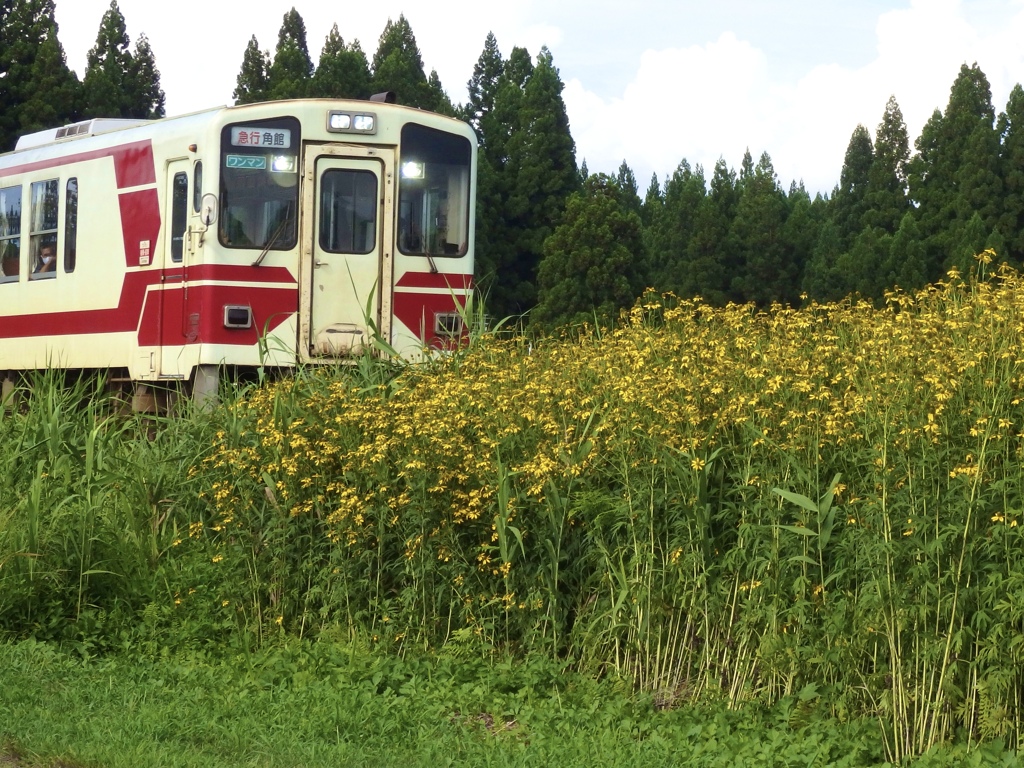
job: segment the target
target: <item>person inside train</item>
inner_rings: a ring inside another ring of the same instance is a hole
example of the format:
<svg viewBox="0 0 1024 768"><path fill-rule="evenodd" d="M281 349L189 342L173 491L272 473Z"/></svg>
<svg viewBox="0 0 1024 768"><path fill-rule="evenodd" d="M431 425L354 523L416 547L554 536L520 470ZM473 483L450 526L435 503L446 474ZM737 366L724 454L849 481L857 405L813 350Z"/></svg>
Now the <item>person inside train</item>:
<svg viewBox="0 0 1024 768"><path fill-rule="evenodd" d="M54 272L56 267L55 247L51 244L43 244L40 249L37 264L34 270L35 273L43 273Z"/></svg>

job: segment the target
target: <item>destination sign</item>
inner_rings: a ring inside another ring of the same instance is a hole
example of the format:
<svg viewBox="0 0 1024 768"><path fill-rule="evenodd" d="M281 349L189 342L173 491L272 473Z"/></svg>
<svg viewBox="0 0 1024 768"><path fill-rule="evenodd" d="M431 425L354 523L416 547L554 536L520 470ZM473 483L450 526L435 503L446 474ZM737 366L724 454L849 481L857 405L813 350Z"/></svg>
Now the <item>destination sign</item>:
<svg viewBox="0 0 1024 768"><path fill-rule="evenodd" d="M261 128L240 126L231 128L231 142L232 146L283 148L291 148L291 129L280 128L266 129Z"/></svg>

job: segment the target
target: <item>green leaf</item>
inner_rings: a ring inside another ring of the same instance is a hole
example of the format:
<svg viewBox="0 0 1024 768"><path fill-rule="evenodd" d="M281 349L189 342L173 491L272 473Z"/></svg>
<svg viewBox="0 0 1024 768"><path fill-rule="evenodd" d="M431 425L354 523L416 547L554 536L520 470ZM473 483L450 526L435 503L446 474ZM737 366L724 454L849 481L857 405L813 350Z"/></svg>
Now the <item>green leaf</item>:
<svg viewBox="0 0 1024 768"><path fill-rule="evenodd" d="M775 528L791 532L803 536L818 536L817 532L804 527L780 524L774 526Z"/></svg>
<svg viewBox="0 0 1024 768"><path fill-rule="evenodd" d="M803 495L775 487L772 492L810 512L817 515L819 511L818 505L814 501Z"/></svg>

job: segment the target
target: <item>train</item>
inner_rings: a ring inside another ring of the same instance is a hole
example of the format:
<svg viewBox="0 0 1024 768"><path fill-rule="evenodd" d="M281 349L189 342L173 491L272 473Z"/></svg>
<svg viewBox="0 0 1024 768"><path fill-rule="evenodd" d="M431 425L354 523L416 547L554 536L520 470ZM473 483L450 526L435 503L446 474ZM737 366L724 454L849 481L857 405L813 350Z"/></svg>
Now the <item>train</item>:
<svg viewBox="0 0 1024 768"><path fill-rule="evenodd" d="M8 390L19 372L48 368L101 372L144 393L176 381L198 399L215 395L224 372L350 361L376 347L410 359L463 342L465 306L473 291L477 140L473 129L462 121L394 103L388 94L367 100L302 99L221 107L153 121L93 119L21 136L14 151L0 155L0 379Z"/></svg>

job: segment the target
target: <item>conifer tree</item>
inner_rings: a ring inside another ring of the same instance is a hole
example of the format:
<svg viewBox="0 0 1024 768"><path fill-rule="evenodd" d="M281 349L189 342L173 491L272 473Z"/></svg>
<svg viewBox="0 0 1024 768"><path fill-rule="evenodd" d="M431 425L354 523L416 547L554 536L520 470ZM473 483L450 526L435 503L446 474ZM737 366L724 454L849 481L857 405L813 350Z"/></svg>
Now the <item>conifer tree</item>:
<svg viewBox="0 0 1024 768"><path fill-rule="evenodd" d="M622 200L629 210L633 211L639 215L642 208L642 202L639 196L637 182L634 174L624 158L616 174L615 179L618 185L622 196ZM583 176L581 167L581 175L585 180L587 176Z"/></svg>
<svg viewBox="0 0 1024 768"><path fill-rule="evenodd" d="M782 231L782 239L786 254L786 261L792 264L793 276L802 276L810 262L821 226L821 222L826 214L826 205L819 195L813 202L802 182L793 182L786 198L787 211ZM795 284L790 294L791 300L795 292Z"/></svg>
<svg viewBox="0 0 1024 768"><path fill-rule="evenodd" d="M768 153L762 153L757 165L741 185L741 194L731 231L740 259L740 266L730 286L734 299L742 302L751 301L763 305L776 301L797 303L798 274L786 251L782 238L782 227L785 222L786 208L785 197L779 185Z"/></svg>
<svg viewBox="0 0 1024 768"><path fill-rule="evenodd" d="M1011 91L1005 112L999 116L998 133L1002 138L1000 150L1000 167L1003 191L1002 208L999 220L998 229L1004 240L1005 250L997 254L1019 268L1024 261L1024 89L1018 83Z"/></svg>
<svg viewBox="0 0 1024 768"><path fill-rule="evenodd" d="M431 95L430 110L451 117L455 117L459 112L452 103L442 85L438 74L436 70L432 69L428 79L428 87Z"/></svg>
<svg viewBox="0 0 1024 768"><path fill-rule="evenodd" d="M346 45L339 32L337 24L334 24L325 41L310 87L309 95L314 97L329 98L366 99L371 95L369 63L357 39L350 45Z"/></svg>
<svg viewBox="0 0 1024 768"><path fill-rule="evenodd" d="M131 116L147 119L157 119L165 116L165 95L160 85L160 76L150 44L145 34L141 34L137 40L132 60L131 76L128 83Z"/></svg>
<svg viewBox="0 0 1024 768"><path fill-rule="evenodd" d="M664 196L664 207L659 229L652 238L651 242L655 249L655 259L651 264L652 278L658 289L688 296L701 292L693 283L694 275L687 262L688 250L694 231L698 209L706 193L706 183L701 165L692 170L688 160L683 159L666 184Z"/></svg>
<svg viewBox="0 0 1024 768"><path fill-rule="evenodd" d="M909 159L909 146L907 130L900 108L894 96L890 96L885 108L882 120L876 131L874 145L874 156L869 173L865 198L865 209L862 221L864 226L881 228L885 233L895 234L903 217L910 208L906 193L906 165Z"/></svg>
<svg viewBox="0 0 1024 768"><path fill-rule="evenodd" d="M724 305L730 298L729 290L732 279L738 272L739 264L735 246L731 239L730 231L739 197L736 175L721 157L716 163L709 185L708 193L700 200L693 223L693 229L687 249L685 296L700 296L713 305Z"/></svg>
<svg viewBox="0 0 1024 768"><path fill-rule="evenodd" d="M868 190L870 172L874 161L874 151L870 135L864 125L857 125L848 144L840 177L840 185L832 203L832 216L838 230L844 251L849 248L863 227L862 220L866 210L866 197Z"/></svg>
<svg viewBox="0 0 1024 768"><path fill-rule="evenodd" d="M424 109L431 109L435 106L437 97L430 87L413 31L403 14L396 23L389 19L380 37L378 48L373 57L371 87L374 92L392 91L399 103Z"/></svg>
<svg viewBox="0 0 1024 768"><path fill-rule="evenodd" d="M273 60L268 69L268 98L272 100L302 98L308 95L313 71L313 65L308 51L306 29L303 19L294 7L283 17Z"/></svg>
<svg viewBox="0 0 1024 768"><path fill-rule="evenodd" d="M530 318L533 324L549 327L570 322L598 322L604 324L614 322L620 310L631 305L644 289L646 280L643 268L641 222L638 214L629 208L615 179L603 174L590 175L582 190L569 196L563 220L544 243L544 256L538 270L538 302Z"/></svg>
<svg viewBox="0 0 1024 768"><path fill-rule="evenodd" d="M83 84L84 117L99 117L152 119L164 116L164 94L160 86L160 77L149 41L144 34L139 36L134 52L130 51L125 22L116 1L112 0L109 8L103 16L95 45L89 52Z"/></svg>
<svg viewBox="0 0 1024 768"><path fill-rule="evenodd" d="M261 50L254 34L247 45L233 95L236 104L244 104L260 102L268 99L268 72L270 65L269 53Z"/></svg>
<svg viewBox="0 0 1024 768"><path fill-rule="evenodd" d="M651 286L657 287L653 274L653 266L659 258L656 233L660 235L661 222L664 212L664 196L656 173L652 173L651 180L646 191L640 212L646 269L650 277Z"/></svg>
<svg viewBox="0 0 1024 768"><path fill-rule="evenodd" d="M976 211L990 232L998 224L999 200L1001 184L998 168L999 143L994 124L994 112L988 80L975 63L971 68L964 64L951 89L949 103L944 114L937 109L925 126L916 144L918 151L907 167L911 198L917 203L917 221L925 245L929 268L929 279L934 280L960 256L959 251L964 239L964 231Z"/></svg>
<svg viewBox="0 0 1024 768"><path fill-rule="evenodd" d="M474 67L472 78L467 82L468 100L464 108L463 117L476 129L482 147L486 145L486 138L483 124L485 117L493 111L498 88L504 69L504 65L494 32L488 32L483 49Z"/></svg>
<svg viewBox="0 0 1024 768"><path fill-rule="evenodd" d="M80 102L80 85L77 77L68 67L63 49L58 39L53 0L21 0L0 5L0 151L12 150L19 135L72 122L77 119Z"/></svg>
<svg viewBox="0 0 1024 768"><path fill-rule="evenodd" d="M514 296L520 312L532 306L536 300L536 270L542 256L543 243L558 223L568 196L579 188L578 170L575 159L575 145L569 130L568 118L562 95L563 85L548 48L541 48L536 64L525 85L521 104L509 143L506 171L511 173L506 209L508 218L515 230L515 251L514 274L517 281Z"/></svg>
<svg viewBox="0 0 1024 768"><path fill-rule="evenodd" d="M643 200L641 215L642 221L644 226L645 234L651 230L653 224L659 217L664 204L664 197L658 177L656 173L653 173Z"/></svg>
<svg viewBox="0 0 1024 768"><path fill-rule="evenodd" d="M515 184L515 170L509 166L509 141L518 119L526 82L534 69L527 49L517 47L513 49L508 61L501 66L502 73L494 87L492 97L481 96L480 104L489 104L487 109L480 110L477 130L481 146L478 158L478 185L476 241L476 272L485 290L490 311L502 317L522 311L515 297L519 281L516 263L517 226L508 218L507 201ZM485 44L481 60L490 55Z"/></svg>
<svg viewBox="0 0 1024 768"><path fill-rule="evenodd" d="M88 54L83 84L84 112L86 117L130 117L130 95L133 90L131 79L134 66L124 19L115 0L111 0L111 4L102 18L96 42Z"/></svg>

